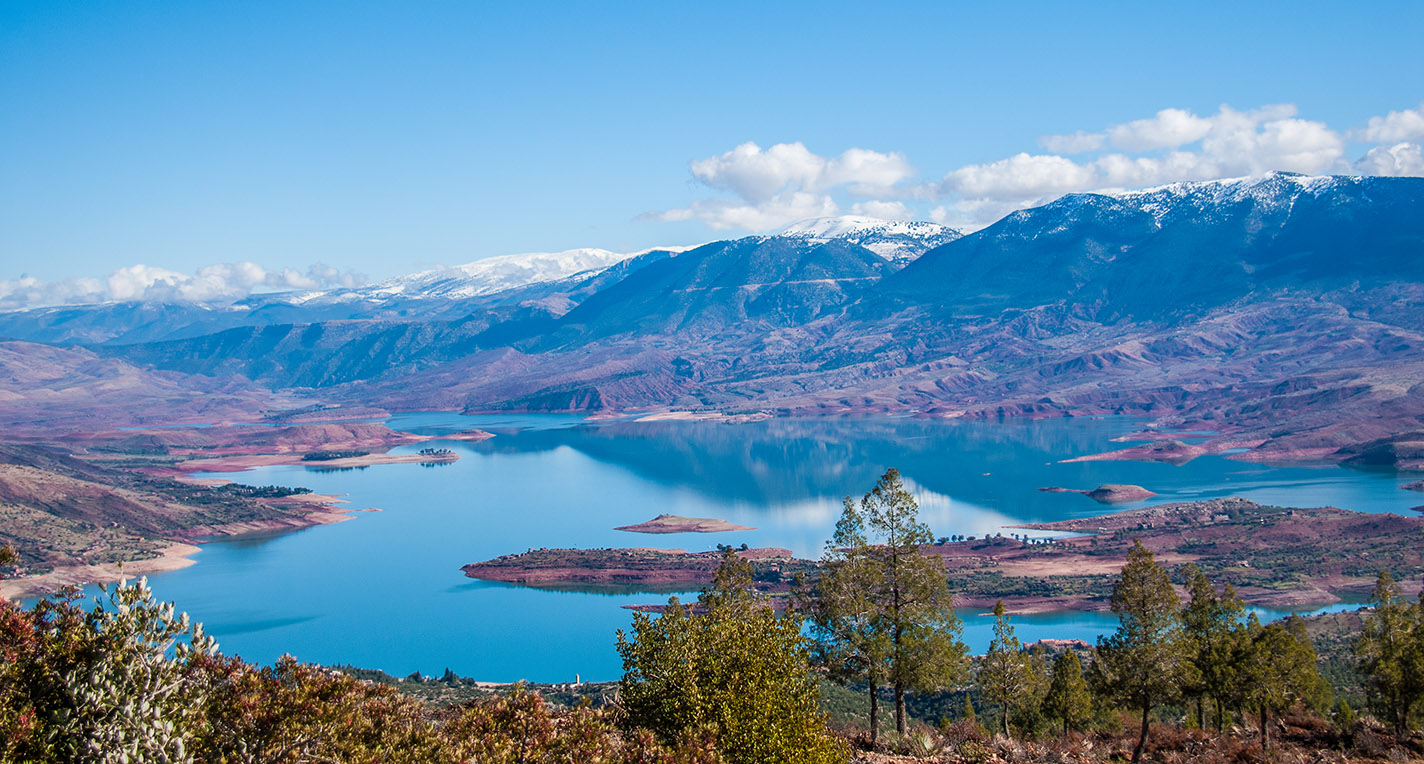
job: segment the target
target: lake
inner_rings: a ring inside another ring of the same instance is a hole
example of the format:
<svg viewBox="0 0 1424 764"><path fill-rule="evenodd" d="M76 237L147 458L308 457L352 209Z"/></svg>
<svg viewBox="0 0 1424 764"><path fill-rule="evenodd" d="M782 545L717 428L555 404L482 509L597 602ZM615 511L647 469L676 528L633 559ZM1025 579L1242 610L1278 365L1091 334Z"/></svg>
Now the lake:
<svg viewBox="0 0 1424 764"><path fill-rule="evenodd" d="M613 635L632 621L623 605L663 602L667 594L599 594L545 591L463 578L460 565L534 547L659 547L701 550L723 543L787 547L801 556L818 557L839 513L842 496L864 494L887 466L898 467L921 503L921 516L937 535L995 533L1008 524L1102 514L1108 509L1081 495L1039 492L1043 485L1090 489L1104 483L1138 483L1160 494L1152 503L1237 495L1265 503L1298 506L1334 505L1363 511L1407 513L1420 497L1398 489L1400 477L1325 466L1281 468L1204 457L1182 466L1126 462L1060 463L1063 459L1124 447L1111 439L1135 429L1137 422L1120 418L963 422L888 417L780 419L751 423L588 421L572 416L462 416L451 413L418 413L382 420L394 429L433 436L479 427L497 435L485 442L438 441L396 450L442 447L460 452L460 461L446 465L395 464L331 473L293 465L211 475L255 485L280 484L346 495L351 509L376 508L349 521L289 533L207 543L190 568L151 577L154 591L204 623L225 651L264 664L287 652L304 661L378 668L396 675L454 672L482 680L554 682L615 679L622 673ZM1066 612L1015 617L1018 634L1025 642L1044 637L1091 639L1117 625L1111 614ZM737 533L646 535L612 530L664 513L720 518L757 529ZM976 652L988 646L991 619L961 608L966 640Z"/></svg>

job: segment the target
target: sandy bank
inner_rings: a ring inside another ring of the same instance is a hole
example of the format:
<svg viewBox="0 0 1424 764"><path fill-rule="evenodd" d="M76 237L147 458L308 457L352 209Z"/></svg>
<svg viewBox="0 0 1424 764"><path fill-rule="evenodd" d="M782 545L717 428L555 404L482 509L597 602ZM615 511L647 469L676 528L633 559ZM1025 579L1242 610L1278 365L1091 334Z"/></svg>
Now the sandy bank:
<svg viewBox="0 0 1424 764"><path fill-rule="evenodd" d="M36 576L0 581L0 596L13 600L35 597L51 594L68 585L81 586L94 583L103 583L185 568L195 562L190 556L201 550L198 546L185 543L175 543L166 547L154 558L117 563L60 566L47 573Z"/></svg>
<svg viewBox="0 0 1424 764"><path fill-rule="evenodd" d="M681 421L704 421L736 424L770 420L773 415L768 412L760 412L736 414L730 414L723 412L666 411L648 414L638 417L634 422Z"/></svg>
<svg viewBox="0 0 1424 764"><path fill-rule="evenodd" d="M303 460L301 453L259 454L225 456L212 458L188 460L176 464L174 468L183 472L232 472L247 471L258 467L278 465L298 465L316 469L351 469L386 464L417 463L450 463L458 460L459 454L424 455L416 453L404 454L368 454L360 456L315 461Z"/></svg>
<svg viewBox="0 0 1424 764"><path fill-rule="evenodd" d="M695 532L702 533L729 532L755 530L755 528L731 523L722 519L686 517L668 514L661 514L651 520L634 525L618 526L613 529L622 531L657 534Z"/></svg>

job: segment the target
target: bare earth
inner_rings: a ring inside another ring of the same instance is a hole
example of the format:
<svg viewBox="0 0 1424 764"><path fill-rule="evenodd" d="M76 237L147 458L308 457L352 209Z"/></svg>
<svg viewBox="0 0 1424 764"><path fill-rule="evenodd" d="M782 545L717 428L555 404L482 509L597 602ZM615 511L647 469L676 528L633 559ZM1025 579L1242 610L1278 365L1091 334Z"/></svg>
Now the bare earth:
<svg viewBox="0 0 1424 764"><path fill-rule="evenodd" d="M201 550L198 546L185 543L175 543L165 547L156 558L98 565L76 565L59 567L44 575L0 581L0 597L13 600L44 596L69 585L80 586L93 583L114 581L184 568L195 563L191 556Z"/></svg>
<svg viewBox="0 0 1424 764"><path fill-rule="evenodd" d="M615 527L615 530L655 534L680 533L690 532L703 533L725 532L755 530L755 528L735 524L719 519L686 517L668 514L662 514L651 520L639 524Z"/></svg>

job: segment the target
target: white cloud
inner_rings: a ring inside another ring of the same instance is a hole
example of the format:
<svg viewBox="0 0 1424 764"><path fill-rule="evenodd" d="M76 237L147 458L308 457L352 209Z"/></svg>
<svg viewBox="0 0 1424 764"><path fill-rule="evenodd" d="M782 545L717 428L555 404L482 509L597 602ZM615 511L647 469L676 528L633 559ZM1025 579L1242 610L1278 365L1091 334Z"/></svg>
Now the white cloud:
<svg viewBox="0 0 1424 764"><path fill-rule="evenodd" d="M915 215L904 203L897 201L879 201L872 200L854 203L849 211L854 215L879 219L897 221L913 220Z"/></svg>
<svg viewBox="0 0 1424 764"><path fill-rule="evenodd" d="M1391 111L1385 116L1377 116L1370 118L1365 128L1351 132L1351 137L1356 140L1372 143L1391 143L1424 139L1424 102L1418 108L1399 111Z"/></svg>
<svg viewBox="0 0 1424 764"><path fill-rule="evenodd" d="M1100 131L1041 136L1037 141L1047 153L1025 153L951 169L937 183L914 179L910 164L902 154L851 149L836 157L819 156L800 143L781 143L766 149L747 142L726 153L692 162L692 176L707 187L735 195L736 199L702 199L686 207L643 217L664 220L701 220L714 229L770 230L810 217L838 214L844 205L856 214L895 219L914 217L929 203L937 204L928 214L935 222L971 230L989 224L1010 211L1044 203L1070 192L1138 188L1175 182L1258 175L1274 170L1316 174L1424 175L1420 146L1424 141L1424 105L1368 119L1367 126L1347 133L1301 116L1293 104L1275 104L1241 111L1225 104L1205 116L1183 108L1166 108L1149 117L1108 126ZM1347 139L1376 144L1355 164L1346 159Z"/></svg>
<svg viewBox="0 0 1424 764"><path fill-rule="evenodd" d="M1379 146L1371 149L1356 165L1357 169L1366 174L1384 176L1424 176L1424 155L1419 144L1403 142L1389 146Z"/></svg>
<svg viewBox="0 0 1424 764"><path fill-rule="evenodd" d="M811 218L839 215L840 207L829 196L803 192L787 192L757 204L725 199L705 199L696 201L686 208L655 213L650 217L667 221L700 220L713 230L738 230L761 231L783 228L791 223Z"/></svg>
<svg viewBox="0 0 1424 764"><path fill-rule="evenodd" d="M1212 122L1183 109L1169 108L1160 111L1153 117L1111 127L1107 134L1114 146L1123 150L1136 152L1167 148L1174 148L1195 142L1208 134L1212 128Z"/></svg>
<svg viewBox="0 0 1424 764"><path fill-rule="evenodd" d="M1061 156L1020 153L1012 157L984 164L965 166L945 175L944 190L969 198L999 200L1033 198L1081 189L1092 184L1096 176L1091 168Z"/></svg>
<svg viewBox="0 0 1424 764"><path fill-rule="evenodd" d="M1075 154L1099 150L1105 145L1106 137L1103 133L1088 133L1081 130L1069 135L1051 135L1039 137L1039 145L1050 152L1057 154Z"/></svg>
<svg viewBox="0 0 1424 764"><path fill-rule="evenodd" d="M689 164L693 177L708 188L733 193L738 199L715 198L698 200L685 208L652 213L642 217L667 221L700 220L715 230L772 230L809 217L836 215L842 208L834 197L839 194L863 198L903 193L898 186L915 174L902 154L851 148L835 158L818 155L799 142L776 144L765 149L749 141L719 155L697 160Z"/></svg>
<svg viewBox="0 0 1424 764"><path fill-rule="evenodd" d="M1322 123L1298 118L1292 105L1273 105L1245 112L1225 106L1206 118L1183 109L1165 109L1148 118L1109 127L1104 134L1118 151L1079 161L1055 154L1037 155L1019 154L1011 158L955 169L946 174L939 191L951 202L935 209L936 221L972 229L988 224L1012 210L1044 203L1064 193L1105 189L1142 187L1174 182L1252 175L1277 170L1307 173L1350 172L1343 136ZM1039 141L1066 151L1092 146L1097 135L1080 132L1070 136L1051 136Z"/></svg>
<svg viewBox="0 0 1424 764"><path fill-rule="evenodd" d="M15 309L53 305L126 301L230 303L258 291L270 291L360 286L365 280L364 276L322 264L313 265L304 272L291 268L269 270L249 261L204 266L191 275L141 264L120 268L102 279L78 278L46 283L25 275L16 280L0 281L0 309Z"/></svg>

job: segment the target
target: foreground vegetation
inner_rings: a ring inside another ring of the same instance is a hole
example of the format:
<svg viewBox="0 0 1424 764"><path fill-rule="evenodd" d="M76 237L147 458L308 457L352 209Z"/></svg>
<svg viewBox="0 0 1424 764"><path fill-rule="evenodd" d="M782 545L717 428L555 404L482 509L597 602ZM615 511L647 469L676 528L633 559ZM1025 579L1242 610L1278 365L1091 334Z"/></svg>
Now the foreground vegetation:
<svg viewBox="0 0 1424 764"><path fill-rule="evenodd" d="M848 499L816 581L802 583L789 611L778 615L756 589L755 568L730 547L695 605L672 601L660 615L635 614L632 629L617 637L625 671L622 681L560 707L522 686L459 703L419 700L398 687L425 687L437 680L375 681L285 658L263 668L223 655L197 624L155 599L143 581L105 589L102 600L86 611L73 591L26 609L0 601L0 762L664 762L668 764L881 761L889 754L947 761L1246 761L1364 758L1396 761L1424 756L1424 604L1405 602L1389 572L1381 572L1356 636L1331 638L1343 649L1321 661L1301 618L1263 624L1249 614L1229 584L1219 590L1201 570L1185 568L1183 603L1168 572L1144 546L1135 543L1111 593L1120 628L1093 647L1063 643L1023 646L1003 605L995 608L994 638L985 656L967 657L946 576L924 546L929 531L893 469L858 502ZM1335 701L1319 667L1334 679L1348 673L1366 708ZM881 730L879 704L893 703L893 731ZM13 569L14 551L0 548L0 574ZM446 688L462 684L447 671Z"/></svg>

